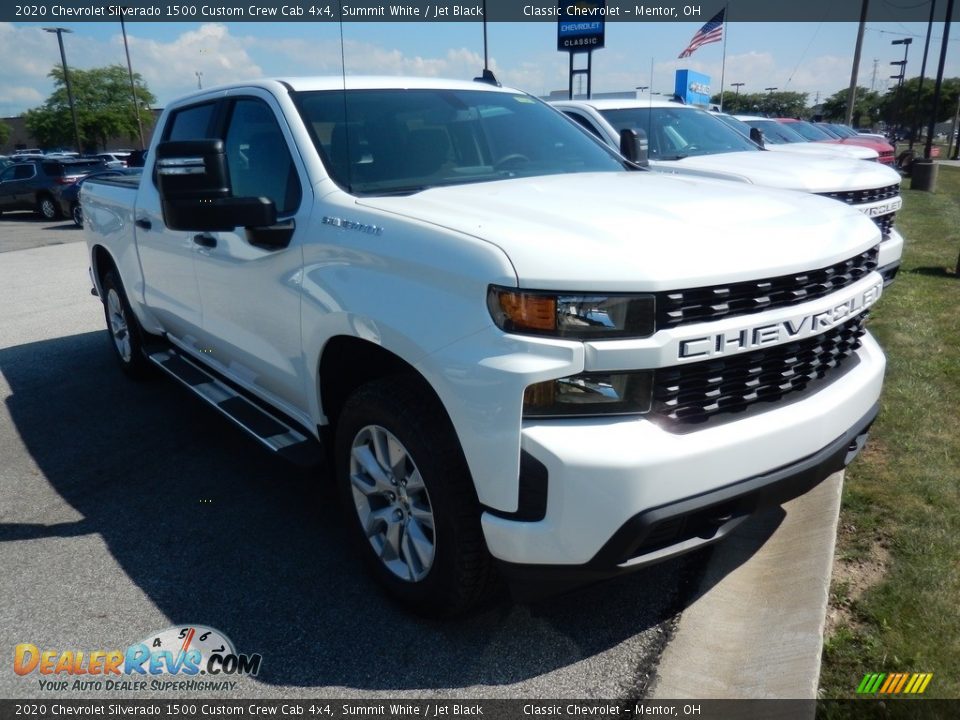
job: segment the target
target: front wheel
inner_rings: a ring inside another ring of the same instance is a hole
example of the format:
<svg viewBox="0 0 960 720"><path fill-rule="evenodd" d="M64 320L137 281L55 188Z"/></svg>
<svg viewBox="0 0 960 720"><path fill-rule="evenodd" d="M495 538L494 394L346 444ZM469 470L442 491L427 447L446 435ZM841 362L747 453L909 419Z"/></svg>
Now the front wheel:
<svg viewBox="0 0 960 720"><path fill-rule="evenodd" d="M495 586L493 569L480 526L480 508L466 462L448 418L428 389L409 377L396 377L365 384L348 399L338 422L335 446L337 478L350 532L367 564L389 595L412 611L429 616L451 615L471 609L487 597Z"/></svg>
<svg viewBox="0 0 960 720"><path fill-rule="evenodd" d="M60 217L60 210L53 198L48 195L41 195L37 202L37 211L45 220L54 220Z"/></svg>
<svg viewBox="0 0 960 720"><path fill-rule="evenodd" d="M113 350L124 372L136 379L143 379L152 375L152 367L144 352L143 340L144 333L128 302L123 287L116 270L112 269L104 274L101 285L104 296L103 300L105 316Z"/></svg>
<svg viewBox="0 0 960 720"><path fill-rule="evenodd" d="M76 226L82 228L83 226L83 216L82 209L79 203L76 202L71 205L71 216L73 221Z"/></svg>

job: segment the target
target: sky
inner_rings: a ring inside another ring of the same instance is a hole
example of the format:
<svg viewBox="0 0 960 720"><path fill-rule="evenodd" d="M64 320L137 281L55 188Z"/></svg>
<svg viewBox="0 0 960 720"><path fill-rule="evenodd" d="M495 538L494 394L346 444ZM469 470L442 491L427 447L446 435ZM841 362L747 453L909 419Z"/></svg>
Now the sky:
<svg viewBox="0 0 960 720"><path fill-rule="evenodd" d="M126 23L132 62L158 100L157 107L197 88L197 72L204 87L258 77L341 74L340 28L337 23L217 23ZM849 86L857 23L730 23L726 27L726 84L744 82L741 92L759 92L769 87L810 93L810 104ZM348 74L421 75L464 79L478 75L483 65L483 36L481 23L391 23L347 22L343 25L343 53ZM723 42L703 46L687 60L676 59L703 21L663 23L607 22L606 47L593 53L593 92L629 90L641 85L672 94L674 70L686 67L712 76L712 93L720 90ZM567 87L568 55L556 51L556 21L488 24L490 66L502 83L540 96ZM42 30L43 23L0 23L0 117L14 116L42 104L53 88L48 72L61 61L55 36ZM867 23L858 84L885 91L889 76L898 70L888 63L903 58L903 46L891 46L891 40L913 36L906 76L919 75L927 23ZM64 36L68 67L82 68L126 63L119 22L60 23L74 32ZM955 30L948 44L946 77L960 76L960 31ZM926 75L933 78L939 57L942 24L935 24Z"/></svg>

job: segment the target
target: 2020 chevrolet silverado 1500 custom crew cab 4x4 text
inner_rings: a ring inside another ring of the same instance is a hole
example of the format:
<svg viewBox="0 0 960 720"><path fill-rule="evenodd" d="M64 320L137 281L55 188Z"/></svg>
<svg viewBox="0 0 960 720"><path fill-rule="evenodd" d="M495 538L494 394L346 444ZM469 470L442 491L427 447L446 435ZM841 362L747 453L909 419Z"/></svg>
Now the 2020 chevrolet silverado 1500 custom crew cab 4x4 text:
<svg viewBox="0 0 960 720"><path fill-rule="evenodd" d="M90 180L81 190L91 270L121 367L134 376L158 365L280 454L306 461L321 444L331 450L350 530L371 569L391 595L419 612L446 613L468 608L484 596L498 573L516 583L594 579L619 573L720 539L756 508L800 494L854 457L876 412L886 360L864 326L867 310L881 295L877 226L846 206L817 196L639 171L529 94L478 83L357 77L266 80L205 90L167 105L140 180ZM689 224L694 215L710 219L709 233Z"/></svg>

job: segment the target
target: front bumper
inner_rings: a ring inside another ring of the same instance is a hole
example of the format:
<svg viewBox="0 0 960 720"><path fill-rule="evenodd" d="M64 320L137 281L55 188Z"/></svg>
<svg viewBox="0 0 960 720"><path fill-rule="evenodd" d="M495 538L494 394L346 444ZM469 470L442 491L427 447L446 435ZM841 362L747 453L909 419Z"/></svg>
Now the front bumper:
<svg viewBox="0 0 960 720"><path fill-rule="evenodd" d="M885 365L883 353L868 332L855 359L827 385L770 409L760 406L684 433L670 432L643 418L597 418L523 423L521 448L546 468L547 502L543 519L530 522L486 512L481 519L490 553L508 567L507 575L541 572L540 566L591 574L614 574L669 557L719 539L763 501L778 501L807 489L850 460L846 448L866 430L880 396ZM683 524L692 523L698 533L666 535L650 545L652 531L678 519ZM839 450L843 450L843 463L837 464Z"/></svg>
<svg viewBox="0 0 960 720"><path fill-rule="evenodd" d="M900 267L904 244L904 239L897 229L893 228L886 239L882 241L879 248L878 261L878 272L883 276L884 282L884 287L889 286L893 281Z"/></svg>
<svg viewBox="0 0 960 720"><path fill-rule="evenodd" d="M581 565L531 565L500 561L498 565L502 574L514 588L534 587L538 592L521 591L522 595L534 597L574 585L593 582L626 573L716 542L727 535L757 510L783 503L807 492L833 473L843 469L855 458L866 443L868 432L879 410L878 403L849 430L816 453L786 466L704 494L641 512L626 521L588 562Z"/></svg>

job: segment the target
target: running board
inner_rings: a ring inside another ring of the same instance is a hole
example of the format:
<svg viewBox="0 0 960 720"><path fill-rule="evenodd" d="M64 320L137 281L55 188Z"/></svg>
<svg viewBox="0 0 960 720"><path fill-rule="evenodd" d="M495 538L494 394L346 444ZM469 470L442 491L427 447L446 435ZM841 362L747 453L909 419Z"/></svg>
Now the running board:
<svg viewBox="0 0 960 720"><path fill-rule="evenodd" d="M197 363L169 348L159 349L147 349L148 359L228 418L276 454L297 465L307 467L319 464L323 459L322 447L318 441L287 422L259 407Z"/></svg>

